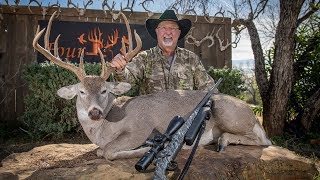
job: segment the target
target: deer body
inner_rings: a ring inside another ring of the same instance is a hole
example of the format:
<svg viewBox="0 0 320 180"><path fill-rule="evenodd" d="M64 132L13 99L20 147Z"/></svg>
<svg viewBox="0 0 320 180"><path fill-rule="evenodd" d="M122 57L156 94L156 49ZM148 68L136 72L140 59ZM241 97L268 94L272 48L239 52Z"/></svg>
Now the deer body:
<svg viewBox="0 0 320 180"><path fill-rule="evenodd" d="M66 99L71 99L77 96L76 108L79 121L89 139L101 148L97 151L99 156L103 156L107 159L111 160L125 158L141 157L149 148L137 148L145 142L145 141L150 134L155 131L164 132L170 121L176 115L187 117L204 96L206 92L196 91L169 91L132 98L125 97L115 98L115 95L120 95L128 91L132 87L127 83L115 83L106 81L114 69L107 65L104 59L102 52L98 49L101 60L102 70L100 76L89 76L85 74L83 62L84 50L82 51L80 60L79 67L65 62L60 59L58 51L58 36L55 41L54 46L54 56L50 51L49 41L50 31L55 12L50 18L44 38L44 47L39 45L38 41L45 29L39 31L39 27L33 42L34 48L57 65L74 72L80 81L80 83L64 87L58 90L58 95ZM204 133L201 139L200 144L204 145L217 142L221 151L229 144L260 145L271 145L271 143L262 127L257 120L248 105L233 97L221 94L216 94L212 96L215 105L212 111L212 117L208 122ZM143 45L139 36L135 31L135 39L137 43L137 47L133 50L132 43L131 30L127 19L123 13L119 11L119 15L123 17L127 27L129 43L128 53L123 42L122 51L125 60L130 61L140 50Z"/></svg>
<svg viewBox="0 0 320 180"><path fill-rule="evenodd" d="M111 160L122 158L130 158L142 156L149 148L143 148L136 150L132 150L142 145L150 134L155 130L163 133L171 120L174 116L179 115L186 118L206 94L202 91L188 91L174 90L136 97L132 98L128 97L123 97L115 98L113 89L108 89L108 94L103 101L99 101L101 94L90 94L92 99L87 99L81 94L79 88L62 87L58 92L59 96L70 99L70 93L78 94L77 101L77 111L79 120L86 134L91 141L101 147L97 154ZM207 123L205 132L200 142L201 146L213 143L219 143L220 151L229 144L262 145L270 145L271 143L267 138L263 129L249 107L245 103L240 100L230 96L221 94L216 94L212 96L215 105L212 111L212 117ZM94 119L89 116L95 108L101 111L98 118ZM96 92L102 92L100 85L90 89L96 89ZM118 86L126 87L125 83L119 83ZM84 106L82 102L90 102L88 106ZM107 82L104 84L113 84ZM117 87L109 85L109 87Z"/></svg>

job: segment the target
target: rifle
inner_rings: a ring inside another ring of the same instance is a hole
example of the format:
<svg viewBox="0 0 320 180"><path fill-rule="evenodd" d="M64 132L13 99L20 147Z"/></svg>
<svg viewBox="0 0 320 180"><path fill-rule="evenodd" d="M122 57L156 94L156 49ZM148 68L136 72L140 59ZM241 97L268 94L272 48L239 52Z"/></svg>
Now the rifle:
<svg viewBox="0 0 320 180"><path fill-rule="evenodd" d="M165 172L168 166L175 158L185 142L185 136L189 129L192 124L193 121L196 117L200 111L203 106L209 101L211 96L215 90L222 80L222 78L220 78L217 82L208 92L198 105L196 107L193 112L188 118L185 122L175 133L172 137L172 139L164 149L157 154L156 166L154 174L154 179L162 179L160 180L166 179Z"/></svg>
<svg viewBox="0 0 320 180"><path fill-rule="evenodd" d="M177 116L170 122L166 131L163 135L156 136L153 141L151 149L147 152L144 155L138 162L135 166L136 170L140 172L144 171L149 165L153 160L156 156L156 166L154 174L154 179L166 179L165 172L168 167L175 158L178 153L181 149L184 143L187 142L187 145L192 145L195 138L198 133L201 126L206 118L212 102L210 98L214 91L218 86L222 80L221 77L214 86L209 90L205 96L201 101L196 107L185 122L181 117ZM164 149L164 142L169 141L166 147Z"/></svg>

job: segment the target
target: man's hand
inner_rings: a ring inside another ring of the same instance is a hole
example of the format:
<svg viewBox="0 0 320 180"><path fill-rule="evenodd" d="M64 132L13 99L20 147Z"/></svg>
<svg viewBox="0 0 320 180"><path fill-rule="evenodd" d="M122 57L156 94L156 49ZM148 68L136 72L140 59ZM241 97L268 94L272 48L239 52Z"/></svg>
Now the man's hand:
<svg viewBox="0 0 320 180"><path fill-rule="evenodd" d="M123 55L121 54L117 54L110 62L111 67L117 68L116 69L116 71L122 71L126 65L127 63Z"/></svg>

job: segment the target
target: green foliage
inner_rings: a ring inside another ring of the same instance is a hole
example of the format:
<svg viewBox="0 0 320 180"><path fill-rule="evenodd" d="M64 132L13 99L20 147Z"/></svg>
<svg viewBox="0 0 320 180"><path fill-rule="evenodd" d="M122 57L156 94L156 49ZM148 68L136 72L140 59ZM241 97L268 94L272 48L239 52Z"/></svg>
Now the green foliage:
<svg viewBox="0 0 320 180"><path fill-rule="evenodd" d="M291 106L296 112L300 112L306 102L320 87L320 52L320 25L319 27L320 20L320 16L310 18L310 22L299 28L296 38L297 43L295 50L295 82L291 100Z"/></svg>
<svg viewBox="0 0 320 180"><path fill-rule="evenodd" d="M276 48L272 47L270 49L266 51L265 56L265 67L267 75L268 80L269 79L271 75L272 68L273 62L275 55L275 49Z"/></svg>
<svg viewBox="0 0 320 180"><path fill-rule="evenodd" d="M79 126L77 119L75 104L75 99L71 100L66 100L59 97L56 92L61 87L78 83L78 80L75 75L71 72L55 65L47 62L46 63L38 64L35 63L27 65L24 69L23 74L23 78L28 82L29 92L24 101L25 103L25 113L19 118L23 123L23 131L27 133L32 139L37 140L41 138L48 137L57 138L61 137L63 133L75 131ZM86 63L85 67L87 74L99 74L101 70L101 65Z"/></svg>
<svg viewBox="0 0 320 180"><path fill-rule="evenodd" d="M218 86L219 92L230 95L236 97L240 97L241 93L245 90L246 90L243 84L244 84L244 82L242 78L243 76L242 72L240 70L227 68L219 69L215 69L212 67L210 67L208 71L208 73L214 80L218 80L219 78L223 78L223 80L219 86L219 88Z"/></svg>
<svg viewBox="0 0 320 180"><path fill-rule="evenodd" d="M245 70L241 69L240 69L243 75L244 84L243 85L245 90L241 95L241 99L249 104L252 104L256 106L262 106L262 102L260 94L256 80L255 76L254 69Z"/></svg>
<svg viewBox="0 0 320 180"><path fill-rule="evenodd" d="M252 105L250 107L254 113L254 114L258 116L262 116L263 111L263 107L262 106L258 106Z"/></svg>
<svg viewBox="0 0 320 180"><path fill-rule="evenodd" d="M320 180L320 172L319 172L313 176L313 180Z"/></svg>

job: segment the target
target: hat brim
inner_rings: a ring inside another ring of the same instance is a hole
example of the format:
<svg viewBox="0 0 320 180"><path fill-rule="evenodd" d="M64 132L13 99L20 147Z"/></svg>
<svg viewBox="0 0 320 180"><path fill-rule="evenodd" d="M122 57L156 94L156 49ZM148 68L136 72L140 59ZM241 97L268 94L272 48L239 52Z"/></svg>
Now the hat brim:
<svg viewBox="0 0 320 180"><path fill-rule="evenodd" d="M188 19L174 20L166 19L162 20L158 19L148 19L146 22L146 28L151 37L157 40L157 36L155 30L160 22L165 21L173 21L177 23L181 32L179 38L179 40L186 36L188 33L192 25L190 20Z"/></svg>

